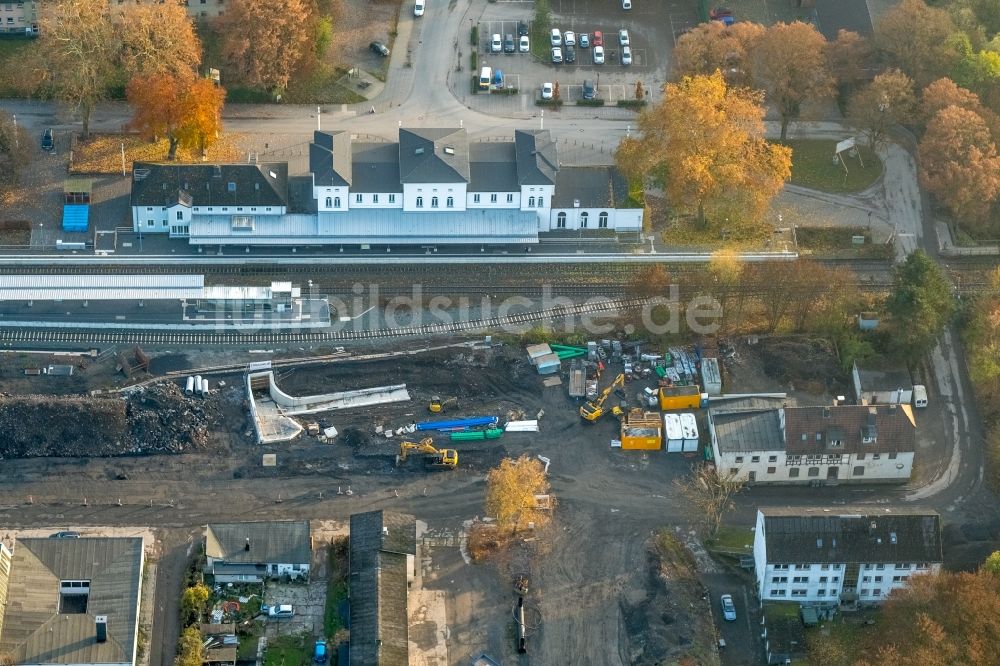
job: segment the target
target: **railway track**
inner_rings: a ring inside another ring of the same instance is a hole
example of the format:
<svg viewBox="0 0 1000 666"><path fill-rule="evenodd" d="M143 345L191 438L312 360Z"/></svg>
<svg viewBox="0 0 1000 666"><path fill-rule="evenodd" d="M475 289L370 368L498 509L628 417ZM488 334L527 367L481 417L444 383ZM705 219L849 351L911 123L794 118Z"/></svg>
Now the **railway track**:
<svg viewBox="0 0 1000 666"><path fill-rule="evenodd" d="M256 331L250 332L228 331L212 332L208 331L152 330L70 330L39 327L23 328L0 328L0 343L13 344L28 343L102 345L136 344L152 346L189 345L224 346L287 345L304 345L437 335L457 335L517 326L557 318L592 314L624 312L640 308L646 299L632 298L554 307L504 316L449 323L439 323L356 331L344 330L304 331Z"/></svg>

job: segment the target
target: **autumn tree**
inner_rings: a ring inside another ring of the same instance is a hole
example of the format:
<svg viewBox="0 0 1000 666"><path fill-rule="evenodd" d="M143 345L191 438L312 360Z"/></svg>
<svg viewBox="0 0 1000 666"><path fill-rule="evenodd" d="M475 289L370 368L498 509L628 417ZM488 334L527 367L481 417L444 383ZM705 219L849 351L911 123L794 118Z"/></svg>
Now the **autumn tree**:
<svg viewBox="0 0 1000 666"><path fill-rule="evenodd" d="M189 626L184 629L179 638L177 653L174 666L202 666L204 651L200 629L196 626Z"/></svg>
<svg viewBox="0 0 1000 666"><path fill-rule="evenodd" d="M838 33L836 39L827 43L826 54L828 70L838 85L842 87L851 87L855 86L868 77L867 69L871 62L873 55L873 51L871 43L856 32L840 29Z"/></svg>
<svg viewBox="0 0 1000 666"><path fill-rule="evenodd" d="M722 520L726 513L735 507L733 499L745 486L745 482L728 472L721 473L712 465L701 463L696 466L689 477L675 480L674 485L680 493L691 505L700 519L704 521L707 535L712 538L717 533Z"/></svg>
<svg viewBox="0 0 1000 666"><path fill-rule="evenodd" d="M195 31L194 24L181 0L169 0L163 3L129 4L123 6L117 24L122 32L122 63L130 78L137 75L146 76L157 74L167 74L183 78L195 75L201 60L202 50L200 41Z"/></svg>
<svg viewBox="0 0 1000 666"><path fill-rule="evenodd" d="M885 144L888 132L894 125L910 123L915 116L916 100L911 79L899 70L894 69L880 74L867 86L856 93L850 100L847 111L847 118L851 125L866 133L869 147L873 150Z"/></svg>
<svg viewBox="0 0 1000 666"><path fill-rule="evenodd" d="M676 77L713 74L717 70L722 72L730 84L739 83L745 85L750 84L749 75L748 55L757 41L761 38L765 31L763 26L750 22L738 22L728 27L718 21L710 21L702 24L680 37L673 52L674 64L674 73Z"/></svg>
<svg viewBox="0 0 1000 666"><path fill-rule="evenodd" d="M778 23L769 27L762 38L757 42L752 54L752 69L755 86L765 89L768 100L777 106L781 120L781 141L786 140L788 123L800 117L803 105L831 96L834 90L834 81L827 68L826 49L826 40L812 25L797 21L790 24Z"/></svg>
<svg viewBox="0 0 1000 666"><path fill-rule="evenodd" d="M997 663L1000 631L1000 578L988 570L981 569L974 573L955 573L944 571L934 574L919 574L911 576L906 587L894 590L884 605L878 623L878 630L864 634L863 644L858 646L856 666L941 666L959 664L966 666L989 666Z"/></svg>
<svg viewBox="0 0 1000 666"><path fill-rule="evenodd" d="M995 199L1000 192L1000 159L989 129L982 117L974 112L953 105L938 112L930 122L918 148L921 184L937 197L958 219L973 225L983 224Z"/></svg>
<svg viewBox="0 0 1000 666"><path fill-rule="evenodd" d="M758 224L771 201L790 177L791 151L787 147L771 144L764 140L762 94L743 88L728 87L720 71L708 76L693 76L665 86L662 101L641 114L639 121L642 139L627 139L620 144L616 158L623 171L633 177L647 177L664 188L674 210L696 212L699 223L704 227L709 217L716 226L729 217L734 228L740 223Z"/></svg>
<svg viewBox="0 0 1000 666"><path fill-rule="evenodd" d="M282 2L260 2L256 0L229 0L221 25L224 58L233 77L249 85L270 90L284 90L306 57L315 57L311 42L315 34L315 5L309 0L286 0Z"/></svg>
<svg viewBox="0 0 1000 666"><path fill-rule="evenodd" d="M182 595L180 604L182 621L186 625L192 624L198 622L205 610L210 595L210 591L208 587L202 583L198 583L185 589Z"/></svg>
<svg viewBox="0 0 1000 666"><path fill-rule="evenodd" d="M895 269L893 288L887 301L886 306L891 318L892 346L898 357L913 365L923 359L934 347L955 312L955 303L952 293L952 287L942 269L922 250L918 250L907 257L906 261Z"/></svg>
<svg viewBox="0 0 1000 666"><path fill-rule="evenodd" d="M24 129L17 126L13 118L8 112L0 110L0 196L19 184L21 174L28 162L30 139Z"/></svg>
<svg viewBox="0 0 1000 666"><path fill-rule="evenodd" d="M981 115L982 107L980 99L975 93L957 85L951 78L943 77L931 83L925 87L921 95L920 108L920 116L923 124L927 124L937 113L949 106L956 106L976 113Z"/></svg>
<svg viewBox="0 0 1000 666"><path fill-rule="evenodd" d="M514 532L532 522L539 526L549 517L539 506L536 496L548 494L549 486L543 465L539 460L523 455L515 460L506 457L498 467L489 471L486 480L486 493L485 510L488 515L495 517L499 529Z"/></svg>
<svg viewBox="0 0 1000 666"><path fill-rule="evenodd" d="M134 77L127 86L126 95L135 112L131 126L153 140L166 136L169 143L167 159L174 160L179 146L204 150L215 137L220 128L220 114L225 92L209 80L178 76L168 73Z"/></svg>
<svg viewBox="0 0 1000 666"><path fill-rule="evenodd" d="M978 94L987 104L992 105L1000 101L1000 53L990 50L975 50L967 36L963 34L952 35L951 42L959 56L952 72L952 77L956 83Z"/></svg>
<svg viewBox="0 0 1000 666"><path fill-rule="evenodd" d="M948 13L942 9L928 6L923 0L903 0L900 3L887 10L875 24L875 43L889 62L911 77L918 86L924 86L950 71L959 57L950 38L955 32L955 26Z"/></svg>
<svg viewBox="0 0 1000 666"><path fill-rule="evenodd" d="M107 0L59 0L43 14L40 21L39 53L41 62L40 85L58 100L74 108L81 115L84 137L89 137L90 119L95 106L107 97L109 87L119 71L121 44L120 34L113 24Z"/></svg>

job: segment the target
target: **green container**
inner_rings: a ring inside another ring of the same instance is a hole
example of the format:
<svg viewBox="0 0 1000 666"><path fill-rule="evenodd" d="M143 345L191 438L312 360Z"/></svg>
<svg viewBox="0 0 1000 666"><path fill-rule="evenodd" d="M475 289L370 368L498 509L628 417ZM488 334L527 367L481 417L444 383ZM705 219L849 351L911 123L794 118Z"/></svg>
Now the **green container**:
<svg viewBox="0 0 1000 666"><path fill-rule="evenodd" d="M504 430L499 428L492 428L485 431L485 439L496 439L500 438L504 434Z"/></svg>
<svg viewBox="0 0 1000 666"><path fill-rule="evenodd" d="M660 378L664 378L666 375L666 370L664 367L660 366L656 366L655 371L656 375Z"/></svg>
<svg viewBox="0 0 1000 666"><path fill-rule="evenodd" d="M451 441L469 441L484 440L486 437L486 433L482 431L464 431L462 432L453 432L450 436Z"/></svg>

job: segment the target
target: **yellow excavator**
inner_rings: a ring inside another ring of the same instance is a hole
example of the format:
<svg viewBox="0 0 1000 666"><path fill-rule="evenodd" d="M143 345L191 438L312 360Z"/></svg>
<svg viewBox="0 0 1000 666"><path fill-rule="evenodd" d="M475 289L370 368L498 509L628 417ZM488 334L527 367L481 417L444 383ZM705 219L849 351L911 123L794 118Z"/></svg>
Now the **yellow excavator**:
<svg viewBox="0 0 1000 666"><path fill-rule="evenodd" d="M419 444L405 441L400 443L400 450L398 460L400 464L406 461L410 453L414 452L428 456L426 463L428 467L443 469L455 469L458 465L458 452L454 449L438 449L434 447L432 438L425 438Z"/></svg>
<svg viewBox="0 0 1000 666"><path fill-rule="evenodd" d="M451 397L443 400L438 396L434 395L431 399L428 408L431 413L439 413L452 406L457 405L458 399L457 397Z"/></svg>
<svg viewBox="0 0 1000 666"><path fill-rule="evenodd" d="M589 422L595 422L603 416L606 412L604 404L615 389L624 385L625 378L625 374L619 374L611 384L601 392L597 398L582 405L579 411L582 418ZM623 410L618 406L614 406L610 411L617 416L622 416Z"/></svg>

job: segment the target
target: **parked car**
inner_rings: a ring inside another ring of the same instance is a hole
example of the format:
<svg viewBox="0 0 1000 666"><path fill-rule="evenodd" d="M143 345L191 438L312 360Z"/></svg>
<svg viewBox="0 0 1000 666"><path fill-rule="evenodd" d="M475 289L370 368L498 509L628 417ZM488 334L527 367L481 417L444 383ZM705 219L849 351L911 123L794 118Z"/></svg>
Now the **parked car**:
<svg viewBox="0 0 1000 666"><path fill-rule="evenodd" d="M590 38L588 33L580 33L578 36L578 44L580 48L589 48L591 44L590 43Z"/></svg>
<svg viewBox="0 0 1000 666"><path fill-rule="evenodd" d="M502 40L500 34L496 33L492 35L491 41L491 45L490 50L494 53L500 53L503 48Z"/></svg>
<svg viewBox="0 0 1000 666"><path fill-rule="evenodd" d="M631 47L627 45L622 47L621 60L622 65L632 65L632 54Z"/></svg>
<svg viewBox="0 0 1000 666"><path fill-rule="evenodd" d="M497 89L501 89L505 86L505 81L503 72L499 69L494 69L491 85Z"/></svg>
<svg viewBox="0 0 1000 666"><path fill-rule="evenodd" d="M592 39L592 45L596 47L597 46L604 46L603 37L603 33L600 31L594 31Z"/></svg>
<svg viewBox="0 0 1000 666"><path fill-rule="evenodd" d="M721 595L721 604L723 616L726 621L735 621L737 617L736 611L732 596L728 594Z"/></svg>
<svg viewBox="0 0 1000 666"><path fill-rule="evenodd" d="M563 58L562 49L557 46L552 48L552 63L563 63Z"/></svg>
<svg viewBox="0 0 1000 666"><path fill-rule="evenodd" d="M280 605L262 606L262 610L267 609L267 614L269 618L289 618L294 616L294 609L292 605L286 604L282 604Z"/></svg>
<svg viewBox="0 0 1000 666"><path fill-rule="evenodd" d="M544 100L549 100L553 98L554 90L554 85L550 82L544 82L541 87L541 98Z"/></svg>
<svg viewBox="0 0 1000 666"><path fill-rule="evenodd" d="M595 65L601 65L605 63L605 54L603 46L595 46L593 50L593 61Z"/></svg>
<svg viewBox="0 0 1000 666"><path fill-rule="evenodd" d="M372 41L369 45L370 50L379 55L383 57L386 57L391 53L387 46L383 43L379 41Z"/></svg>
<svg viewBox="0 0 1000 666"><path fill-rule="evenodd" d="M43 133L41 141L41 148L46 151L52 151L54 148L54 142L53 133L51 128L47 128Z"/></svg>
<svg viewBox="0 0 1000 666"><path fill-rule="evenodd" d="M522 20L518 21L517 32L519 36L527 36L529 33L529 28L528 23Z"/></svg>
<svg viewBox="0 0 1000 666"><path fill-rule="evenodd" d="M630 45L630 41L629 34L627 29L621 29L618 34L620 46L625 46Z"/></svg>
<svg viewBox="0 0 1000 666"><path fill-rule="evenodd" d="M566 63L574 63L576 59L575 47L567 45L564 49L564 57Z"/></svg>
<svg viewBox="0 0 1000 666"><path fill-rule="evenodd" d="M593 80L586 79L583 84L583 99L588 100L595 99L596 95L596 88Z"/></svg>
<svg viewBox="0 0 1000 666"><path fill-rule="evenodd" d="M49 538L58 539L77 539L81 536L79 532L75 531L62 531L51 534Z"/></svg>
<svg viewBox="0 0 1000 666"><path fill-rule="evenodd" d="M551 45L554 47L562 46L562 36L558 28L554 28L551 30L550 37Z"/></svg>
<svg viewBox="0 0 1000 666"><path fill-rule="evenodd" d="M514 53L516 50L516 43L513 34L508 34L505 35L503 48L505 53Z"/></svg>
<svg viewBox="0 0 1000 666"><path fill-rule="evenodd" d="M576 46L576 37L574 31L566 31L563 35L563 42L565 46Z"/></svg>
<svg viewBox="0 0 1000 666"><path fill-rule="evenodd" d="M414 8L413 12L415 17L419 17L423 16L424 12L425 5L424 4L424 0L415 0Z"/></svg>
<svg viewBox="0 0 1000 666"><path fill-rule="evenodd" d="M632 8L632 4L631 0L622 0L622 6L623 10L631 10Z"/></svg>
<svg viewBox="0 0 1000 666"><path fill-rule="evenodd" d="M325 664L328 659L327 645L325 640L319 640L315 642L313 658L313 662L317 664Z"/></svg>
<svg viewBox="0 0 1000 666"><path fill-rule="evenodd" d="M526 53L530 51L530 38L526 35L522 35L519 39L519 51L522 53Z"/></svg>

